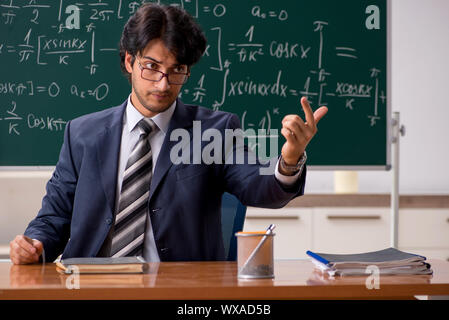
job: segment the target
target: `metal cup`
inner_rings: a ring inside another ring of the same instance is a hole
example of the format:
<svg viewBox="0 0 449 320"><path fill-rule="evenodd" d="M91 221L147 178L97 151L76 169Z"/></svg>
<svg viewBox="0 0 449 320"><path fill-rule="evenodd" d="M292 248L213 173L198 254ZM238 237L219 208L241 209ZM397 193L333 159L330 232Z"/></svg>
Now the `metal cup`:
<svg viewBox="0 0 449 320"><path fill-rule="evenodd" d="M237 250L238 278L248 279L267 278L274 278L273 243L275 233L266 234L263 230L260 232L240 232L236 233L238 249Z"/></svg>

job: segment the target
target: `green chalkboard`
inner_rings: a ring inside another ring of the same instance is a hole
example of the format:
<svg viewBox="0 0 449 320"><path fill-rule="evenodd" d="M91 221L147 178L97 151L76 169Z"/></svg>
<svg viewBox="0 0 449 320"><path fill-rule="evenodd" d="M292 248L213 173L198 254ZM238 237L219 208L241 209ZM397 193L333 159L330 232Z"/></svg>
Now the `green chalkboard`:
<svg viewBox="0 0 449 320"><path fill-rule="evenodd" d="M285 115L293 113L303 114L299 101L301 96L308 96L313 108L323 105L329 106L329 112L319 125L319 132L308 147L309 165L330 168L346 167L387 168L389 163L387 88L387 0L324 0L234 1L179 0L166 3L182 6L199 21L208 39L208 47L201 61L192 69L192 75L180 94L183 102L202 105L212 109L233 112L240 117L243 129L272 129L271 134L279 129L279 149L285 140L280 134L281 120ZM0 166L53 166L57 162L66 122L78 116L121 104L130 93L130 86L119 70L118 44L122 29L127 20L137 9L141 1L62 1L1 0L0 6ZM71 5L76 5L80 10L79 29L66 27L75 23Z"/></svg>

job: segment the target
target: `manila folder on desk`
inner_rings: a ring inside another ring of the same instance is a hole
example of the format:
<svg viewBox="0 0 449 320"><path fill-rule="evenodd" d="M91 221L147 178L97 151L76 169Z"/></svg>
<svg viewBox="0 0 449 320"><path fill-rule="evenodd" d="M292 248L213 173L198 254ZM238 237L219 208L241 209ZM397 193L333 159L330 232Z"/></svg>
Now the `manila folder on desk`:
<svg viewBox="0 0 449 320"><path fill-rule="evenodd" d="M69 274L74 273L142 273L148 268L145 261L141 256L135 257L104 258L96 257L88 257L64 259L56 263L57 270L60 272Z"/></svg>

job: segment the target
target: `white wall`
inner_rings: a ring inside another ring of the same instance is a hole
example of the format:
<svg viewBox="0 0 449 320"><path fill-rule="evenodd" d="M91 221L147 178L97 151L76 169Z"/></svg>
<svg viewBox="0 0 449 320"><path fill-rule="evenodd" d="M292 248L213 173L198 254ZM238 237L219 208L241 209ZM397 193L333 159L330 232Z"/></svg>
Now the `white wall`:
<svg viewBox="0 0 449 320"><path fill-rule="evenodd" d="M448 103L449 83L449 0L392 0L392 24L391 28L392 44L392 81L391 90L392 112L400 112L401 123L406 127L406 135L400 140L400 194L449 194L449 107ZM376 172L360 171L359 175L359 193L387 193L391 191L392 172ZM333 172L316 172L310 171L306 191L310 193L332 193L334 189Z"/></svg>
<svg viewBox="0 0 449 320"><path fill-rule="evenodd" d="M400 111L402 123L406 126L406 136L401 139L400 147L400 193L405 194L449 194L449 107L445 101L449 90L449 82L446 78L449 74L449 0L392 0L392 93L392 111ZM29 220L33 218L39 209L46 181L52 172L0 172L0 244L9 242L15 234L23 232ZM391 172L359 172L359 193L389 193L391 188ZM332 193L334 189L334 177L332 171L318 172L309 170L306 193Z"/></svg>

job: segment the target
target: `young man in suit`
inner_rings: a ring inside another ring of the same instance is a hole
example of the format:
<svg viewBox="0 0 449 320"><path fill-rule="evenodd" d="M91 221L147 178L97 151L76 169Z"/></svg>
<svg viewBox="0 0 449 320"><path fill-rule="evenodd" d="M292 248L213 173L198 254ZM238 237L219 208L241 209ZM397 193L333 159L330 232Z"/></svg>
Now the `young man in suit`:
<svg viewBox="0 0 449 320"><path fill-rule="evenodd" d="M224 250L221 234L221 197L224 192L233 193L245 205L270 208L282 208L293 198L303 194L305 182L305 148L317 131L316 124L328 110L323 106L313 113L306 99L300 100L306 116L305 122L297 115L288 115L283 119L281 132L286 139L274 173L269 175L259 174L263 165L258 162L238 164L227 158L229 151L243 154L247 160L251 155L246 146L240 148L234 144L230 148L224 148L219 161L206 163L202 161L177 161L172 150L178 143L171 137L182 130L189 138L181 150L188 153L188 160L197 158L195 145L204 148L205 141L193 141L195 124L200 124L201 132L212 129L224 138L227 130L241 128L236 115L185 104L177 98L182 86L188 79L191 67L199 60L206 48L206 40L200 28L189 14L177 7L145 4L129 20L124 28L120 43L121 66L132 86L132 93L122 105L72 120L66 126L64 141L56 168L47 186L41 209L35 219L31 221L24 234L16 237L10 244L10 256L14 264L36 263L44 253L46 261L54 261L62 252L62 257L123 256L142 255L148 261L224 260Z"/></svg>

